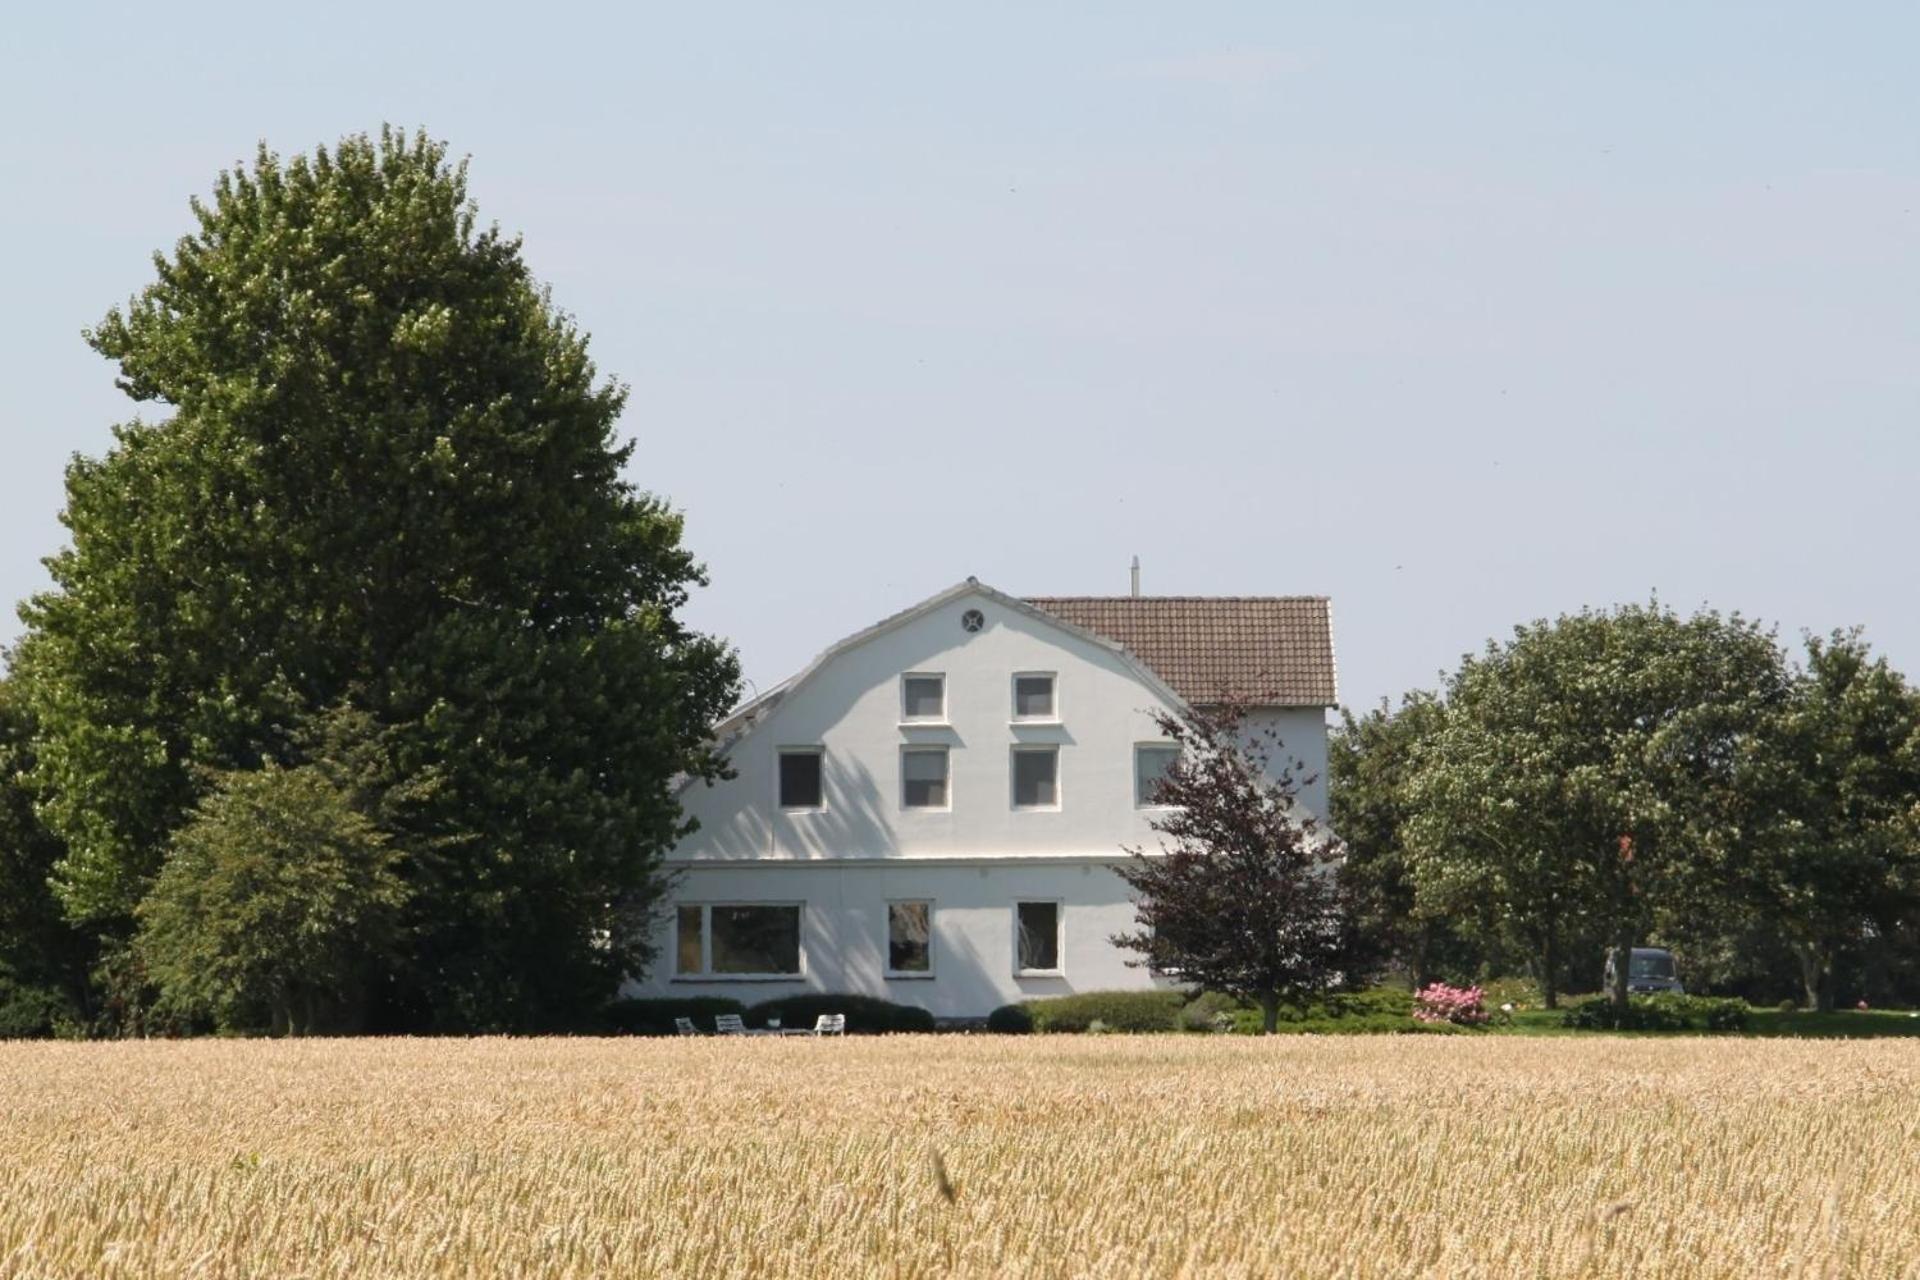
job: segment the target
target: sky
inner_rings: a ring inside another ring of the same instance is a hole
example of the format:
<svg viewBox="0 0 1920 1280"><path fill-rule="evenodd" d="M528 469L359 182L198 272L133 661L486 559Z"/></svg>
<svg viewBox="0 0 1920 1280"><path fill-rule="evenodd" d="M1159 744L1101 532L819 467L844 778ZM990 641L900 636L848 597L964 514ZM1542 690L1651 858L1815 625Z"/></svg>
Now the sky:
<svg viewBox="0 0 1920 1280"><path fill-rule="evenodd" d="M0 600L43 589L70 455L101 453L132 408L80 332L152 279L150 256L190 228L187 202L263 141L285 156L388 122L427 130L467 157L481 218L523 235L530 266L588 332L600 369L630 385L631 479L685 511L688 541L712 574L687 617L736 644L754 688L778 682L831 642L971 575L1013 594L1122 594L1138 554L1146 593L1331 595L1343 700L1360 707L1420 686L1520 621L1654 596L1685 611L1704 604L1777 623L1785 640L1855 624L1899 666L1920 675L1920 128L1920 10L1905 4L1525 4L409 5L30 5L0 38L0 243L8 247L0 334Z"/></svg>

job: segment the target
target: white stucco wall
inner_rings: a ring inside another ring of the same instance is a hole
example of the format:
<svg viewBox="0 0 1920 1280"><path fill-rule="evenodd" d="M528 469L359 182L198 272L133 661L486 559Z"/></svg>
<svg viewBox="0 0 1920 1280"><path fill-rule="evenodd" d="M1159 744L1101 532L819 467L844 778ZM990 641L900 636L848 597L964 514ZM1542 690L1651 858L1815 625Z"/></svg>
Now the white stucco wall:
<svg viewBox="0 0 1920 1280"><path fill-rule="evenodd" d="M980 1015L1000 1004L1035 995L1148 986L1152 980L1107 941L1134 924L1126 886L1111 870L1125 846L1157 847L1149 812L1134 805L1134 745L1162 739L1151 716L1166 703L1123 655L983 593L969 593L886 629L833 658L783 697L731 751L734 780L689 788L681 802L701 825L670 860L681 872L673 903L802 902L802 978L780 981L676 977L671 913L659 922L656 972L628 989L635 995L727 994L749 1002L804 990L868 993L956 1016ZM1013 953L1013 903L1051 898L1063 902L1064 972L1057 978L1016 978ZM884 973L887 901L922 898L934 902L934 977L890 980ZM1325 814L1325 712L1309 708L1261 711L1259 721L1277 728L1298 774L1315 776L1301 790L1302 807ZM949 747L950 808L938 812L902 808L901 748L923 744ZM1014 745L1058 745L1060 807L1044 811L1014 809L1010 788ZM824 809L794 813L779 810L776 789L779 748L822 747ZM942 725L902 724L900 680L906 672L944 674L948 721ZM1011 682L1016 672L1055 672L1058 724L1014 723ZM981 610L986 624L975 634L959 622L968 609Z"/></svg>

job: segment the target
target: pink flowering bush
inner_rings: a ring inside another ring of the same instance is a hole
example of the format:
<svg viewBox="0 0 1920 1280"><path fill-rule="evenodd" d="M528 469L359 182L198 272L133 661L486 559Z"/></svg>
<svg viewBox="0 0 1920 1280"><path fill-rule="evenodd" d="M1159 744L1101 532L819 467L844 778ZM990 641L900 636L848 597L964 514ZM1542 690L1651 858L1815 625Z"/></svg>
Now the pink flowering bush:
<svg viewBox="0 0 1920 1280"><path fill-rule="evenodd" d="M1478 1025L1486 1023L1490 1016L1483 1004L1483 989L1479 986L1462 988L1434 982L1414 994L1413 1016L1416 1020L1432 1023L1446 1022L1461 1025Z"/></svg>

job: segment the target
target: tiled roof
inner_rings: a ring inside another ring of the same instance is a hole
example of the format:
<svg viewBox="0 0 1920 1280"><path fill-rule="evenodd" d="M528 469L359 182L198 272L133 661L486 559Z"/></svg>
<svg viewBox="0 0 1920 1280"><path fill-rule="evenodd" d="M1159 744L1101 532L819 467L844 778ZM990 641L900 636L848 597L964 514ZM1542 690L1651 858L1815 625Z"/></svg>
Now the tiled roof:
<svg viewBox="0 0 1920 1280"><path fill-rule="evenodd" d="M1329 600L1324 597L1033 597L1027 602L1069 623L1118 642L1190 703L1205 705L1229 696L1264 706L1332 706L1337 700Z"/></svg>

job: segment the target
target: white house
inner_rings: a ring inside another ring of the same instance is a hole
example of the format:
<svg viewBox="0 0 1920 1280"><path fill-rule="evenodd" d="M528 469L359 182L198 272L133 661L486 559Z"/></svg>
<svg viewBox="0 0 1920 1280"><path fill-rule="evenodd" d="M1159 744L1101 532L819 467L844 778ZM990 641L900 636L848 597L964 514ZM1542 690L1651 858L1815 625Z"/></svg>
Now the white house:
<svg viewBox="0 0 1920 1280"><path fill-rule="evenodd" d="M678 877L657 937L659 962L628 995L730 995L748 1002L805 991L867 994L924 1007L943 1017L971 1017L1024 997L1150 986L1154 980L1109 939L1135 926L1128 888L1113 870L1127 846L1157 847L1146 796L1169 755L1152 713L1238 695L1281 735L1285 757L1315 779L1300 792L1303 808L1325 814L1326 709L1336 702L1330 616L1324 597L1093 597L1017 599L970 579L830 647L801 673L743 706L717 729L737 776L717 784L692 783L680 798L700 826L668 860Z"/></svg>

